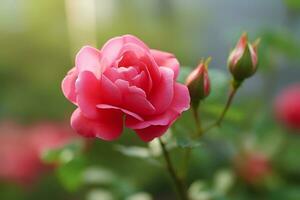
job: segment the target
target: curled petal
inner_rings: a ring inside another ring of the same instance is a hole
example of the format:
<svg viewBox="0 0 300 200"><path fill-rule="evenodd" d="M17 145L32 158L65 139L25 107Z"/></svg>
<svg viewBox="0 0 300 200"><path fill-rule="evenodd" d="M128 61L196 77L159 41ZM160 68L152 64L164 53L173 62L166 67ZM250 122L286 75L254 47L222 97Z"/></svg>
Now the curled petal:
<svg viewBox="0 0 300 200"><path fill-rule="evenodd" d="M175 83L174 86L174 97L173 99L170 107L172 108L179 113L181 113L184 111L188 110L190 107L190 97L188 89L185 85L179 83Z"/></svg>
<svg viewBox="0 0 300 200"><path fill-rule="evenodd" d="M100 63L101 53L98 49L88 46L84 46L78 53L76 56L75 63L79 73L83 71L88 71L92 72L97 76L95 77L99 77L102 72L101 73L101 69L102 71Z"/></svg>
<svg viewBox="0 0 300 200"><path fill-rule="evenodd" d="M63 92L64 96L73 103L76 104L76 98L75 83L78 75L77 70L76 68L72 68L68 73L66 77L63 79L61 87Z"/></svg>
<svg viewBox="0 0 300 200"><path fill-rule="evenodd" d="M101 139L109 141L117 139L121 134L123 129L122 114L120 111L116 110L101 110L99 111L100 115L97 119L91 119L87 118L81 113L80 109L76 109L73 113L71 119L71 124L72 128L76 130L77 132L83 136L88 137L97 137Z"/></svg>
<svg viewBox="0 0 300 200"><path fill-rule="evenodd" d="M151 53L153 56L155 60L155 61L158 65L159 66L167 67L173 70L174 72L174 79L176 80L179 73L179 69L180 65L178 61L174 55L170 53L157 50L151 49Z"/></svg>
<svg viewBox="0 0 300 200"><path fill-rule="evenodd" d="M123 35L125 36L116 37L111 39L107 42L105 44L101 50L102 54L103 54L103 58L101 62L101 63L105 63L106 67L111 67L118 59L120 57L121 51L124 45L131 43L142 48L147 51L149 51L149 48L140 40L134 36L132 35Z"/></svg>
<svg viewBox="0 0 300 200"><path fill-rule="evenodd" d="M142 129L151 126L155 125L156 126L169 126L180 114L172 109L171 107L169 110L162 114L145 117L144 116L143 120L139 120L138 118L134 118L133 116L126 116L126 118L125 123L126 127L134 129Z"/></svg>
<svg viewBox="0 0 300 200"><path fill-rule="evenodd" d="M97 108L104 109L113 109L120 110L126 114L135 118L136 119L141 120L139 121L143 121L143 118L137 114L125 109L119 107L106 104L99 104L98 103Z"/></svg>
<svg viewBox="0 0 300 200"><path fill-rule="evenodd" d="M174 88L174 97L170 106L167 111L161 114L157 115L152 115L144 117L143 120L140 120L131 116L127 116L125 122L126 126L133 129L140 129L155 125L155 126L159 125L162 126L166 125L170 126L179 116L182 112L189 109L190 105L190 99L188 90L186 86L178 83L175 83Z"/></svg>
<svg viewBox="0 0 300 200"><path fill-rule="evenodd" d="M153 105L146 99L146 95L144 91L141 89L135 86L129 86L129 82L122 80L117 80L115 83L119 88L122 94L122 106L123 108L138 114L144 115L142 114L151 114L155 112L155 109Z"/></svg>

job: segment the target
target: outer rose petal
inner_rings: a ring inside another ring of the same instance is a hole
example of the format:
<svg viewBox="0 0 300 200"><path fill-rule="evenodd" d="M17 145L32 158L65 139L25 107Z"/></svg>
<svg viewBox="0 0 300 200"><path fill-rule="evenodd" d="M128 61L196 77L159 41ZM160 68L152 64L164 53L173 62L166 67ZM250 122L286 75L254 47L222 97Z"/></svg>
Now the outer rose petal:
<svg viewBox="0 0 300 200"><path fill-rule="evenodd" d="M73 113L71 119L71 125L73 129L74 129L80 134L86 137L96 137L109 141L117 139L121 134L123 129L122 114L120 111L114 110L104 110L100 111L101 114L98 119L89 119L83 116L80 110L81 109L76 109Z"/></svg>
<svg viewBox="0 0 300 200"><path fill-rule="evenodd" d="M151 53L153 56L156 62L159 66L162 66L167 67L173 70L174 72L174 80L176 80L179 73L179 67L180 65L178 61L173 54L170 53L157 50L151 49Z"/></svg>
<svg viewBox="0 0 300 200"><path fill-rule="evenodd" d="M97 118L98 114L98 110L96 107L97 104L101 103L101 99L100 93L101 95L101 90L100 83L96 78L91 72L86 71L81 73L80 73L78 78L76 82L76 86L77 100L78 106L82 112L86 117L93 118Z"/></svg>
<svg viewBox="0 0 300 200"><path fill-rule="evenodd" d="M169 110L162 114L148 117L144 117L144 119L143 120L139 120L139 119L133 116L126 116L125 124L128 128L135 129L143 129L153 125L158 126L169 126L180 114L172 109L171 107Z"/></svg>
<svg viewBox="0 0 300 200"><path fill-rule="evenodd" d="M74 66L68 73L67 76L63 79L61 87L63 92L64 96L73 103L76 104L76 98L75 83L78 75L77 70Z"/></svg>
<svg viewBox="0 0 300 200"><path fill-rule="evenodd" d="M90 71L94 73L96 77L100 77L99 76L101 73L102 67L100 64L101 53L98 49L88 46L84 46L78 53L76 56L75 62L75 66L77 67L79 73L83 71Z"/></svg>
<svg viewBox="0 0 300 200"><path fill-rule="evenodd" d="M88 71L80 73L79 77L76 83L77 101L78 105L82 112L86 117L92 118L96 118L98 114L98 110L95 106L103 102L108 102L111 104L116 105L120 104L121 100L121 94L118 88L108 79L104 75L100 77L101 80L96 79L93 73Z"/></svg>
<svg viewBox="0 0 300 200"><path fill-rule="evenodd" d="M184 85L179 83L175 83L174 86L174 97L172 102L171 107L179 113L180 113L189 109L190 107L190 97L189 92L187 86Z"/></svg>
<svg viewBox="0 0 300 200"><path fill-rule="evenodd" d="M164 134L167 130L169 126L151 126L144 129L136 129L135 131L137 134L143 141L148 142L154 139L154 138L159 137Z"/></svg>

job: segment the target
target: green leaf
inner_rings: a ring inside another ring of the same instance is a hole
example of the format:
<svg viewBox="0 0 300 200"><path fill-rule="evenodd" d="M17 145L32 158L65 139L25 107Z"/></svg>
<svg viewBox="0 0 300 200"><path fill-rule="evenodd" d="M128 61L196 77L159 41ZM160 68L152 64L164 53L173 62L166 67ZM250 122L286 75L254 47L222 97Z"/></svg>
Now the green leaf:
<svg viewBox="0 0 300 200"><path fill-rule="evenodd" d="M47 164L51 164L56 163L63 164L68 162L72 160L73 158L81 153L84 147L84 141L82 140L76 139L64 146L64 147L56 149L50 149L44 152L43 153L41 156L42 161L46 163Z"/></svg>
<svg viewBox="0 0 300 200"><path fill-rule="evenodd" d="M61 166L57 169L57 175L60 181L65 188L69 191L73 192L75 191L82 185L83 181L83 173L86 166L86 163L83 157L76 157L76 158L69 162Z"/></svg>

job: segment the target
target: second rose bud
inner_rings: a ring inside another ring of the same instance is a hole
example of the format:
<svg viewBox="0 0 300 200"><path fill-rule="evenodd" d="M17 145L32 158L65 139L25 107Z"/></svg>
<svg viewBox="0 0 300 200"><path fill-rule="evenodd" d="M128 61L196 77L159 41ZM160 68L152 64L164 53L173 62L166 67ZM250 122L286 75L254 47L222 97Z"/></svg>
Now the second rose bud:
<svg viewBox="0 0 300 200"><path fill-rule="evenodd" d="M257 48L259 44L260 40L261 39L258 39L252 44L248 42L248 38L246 33L244 33L239 40L236 46L233 50L229 56L228 61L228 66L231 73L235 81L240 83L244 80L250 77L256 72L258 64Z"/></svg>
<svg viewBox="0 0 300 200"><path fill-rule="evenodd" d="M201 100L205 99L210 93L210 82L208 72L208 65L211 59L212 58L209 58L205 61L201 61L201 62L197 67L197 68L192 71L189 75L186 80L186 84L189 90L191 98L191 103L193 107L193 108L197 108Z"/></svg>

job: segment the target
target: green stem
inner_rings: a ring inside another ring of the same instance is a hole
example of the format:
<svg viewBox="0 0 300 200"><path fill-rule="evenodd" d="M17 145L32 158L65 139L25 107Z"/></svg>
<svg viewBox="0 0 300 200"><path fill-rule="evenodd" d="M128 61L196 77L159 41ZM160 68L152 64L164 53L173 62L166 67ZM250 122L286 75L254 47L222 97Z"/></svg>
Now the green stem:
<svg viewBox="0 0 300 200"><path fill-rule="evenodd" d="M187 180L188 171L190 159L192 151L192 149L190 148L186 148L188 149L185 149L184 153L184 157L182 169L182 173L181 175L183 176L181 176L184 183L186 184Z"/></svg>
<svg viewBox="0 0 300 200"><path fill-rule="evenodd" d="M203 133L202 124L200 119L199 116L199 115L197 110L198 109L193 107L192 109L195 122L196 128L197 128L196 133L197 131L197 137L200 137Z"/></svg>
<svg viewBox="0 0 300 200"><path fill-rule="evenodd" d="M234 80L233 79L231 89L226 103L224 108L219 118L212 124L205 129L204 130L203 132L206 132L215 127L217 126L220 127L226 114L232 103L234 97L238 89L242 83L243 82L238 82Z"/></svg>
<svg viewBox="0 0 300 200"><path fill-rule="evenodd" d="M164 143L160 137L159 140L159 141L162 148L164 159L165 157L166 165L167 169L169 173L175 184L180 200L188 200L188 197L187 192L185 186L183 182L178 176L176 173L175 168L174 168L170 158L169 152L168 152Z"/></svg>

